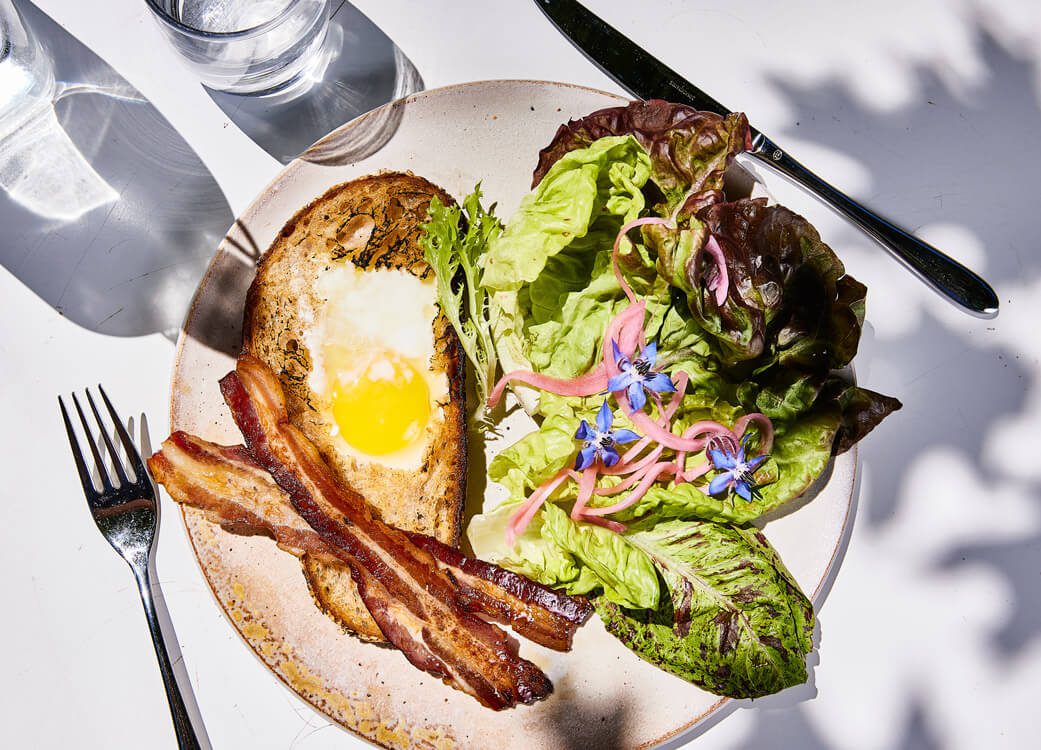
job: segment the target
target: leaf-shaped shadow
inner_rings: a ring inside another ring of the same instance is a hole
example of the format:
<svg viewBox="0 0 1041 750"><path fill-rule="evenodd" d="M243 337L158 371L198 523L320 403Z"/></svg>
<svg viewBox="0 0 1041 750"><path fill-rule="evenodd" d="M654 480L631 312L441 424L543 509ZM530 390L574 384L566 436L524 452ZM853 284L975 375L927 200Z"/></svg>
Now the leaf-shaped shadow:
<svg viewBox="0 0 1041 750"><path fill-rule="evenodd" d="M1041 500L1038 483L1007 475L985 452L988 441L1003 423L1023 418L1039 385L1036 365L1027 365L1028 347L998 334L1005 319L1022 327L1023 308L1031 303L1010 293L1041 281L1041 255L1035 250L1041 219L1036 207L1036 177L1041 169L1041 144L1035 139L1012 136L1007 146L995 148L987 144L1011 127L1021 134L1041 132L1041 112L1034 89L1036 59L1022 54L968 19L984 70L981 84L955 94L932 67L912 68L916 103L888 113L868 108L844 85L834 81L803 88L775 78L773 84L795 114L789 132L776 132L779 143L792 136L822 144L857 161L870 175L871 192L857 197L911 230L929 223L958 225L976 237L987 252L978 269L997 289L1004 309L995 321L952 320L921 309L917 326L882 339L869 332L864 343L867 385L899 396L906 406L859 446L869 496L860 498L863 514L856 520L866 535L882 535L906 513L900 506L920 499L908 489L922 453L939 447L951 448L983 485L1012 483ZM1002 575L1013 596L1009 613L979 647L1014 659L1041 635L1041 600L1037 596L1037 577L1041 564L1041 538L1025 529L1025 536L1009 541L984 538L944 550L933 563L939 570L982 567ZM800 707L778 711L757 711L751 733L734 747L833 747ZM925 717L935 715L934 696L920 695L895 672L892 688L912 705L894 748L931 748L945 745ZM868 294L868 316L887 305L921 304L875 285ZM845 241L858 237L852 228L826 239L841 253ZM892 274L904 273L894 264Z"/></svg>
<svg viewBox="0 0 1041 750"><path fill-rule="evenodd" d="M1033 93L1033 61L1018 55L981 27L976 30L977 45L986 70L985 85L955 96L931 68L916 70L919 104L890 114L868 110L838 84L804 90L777 82L799 116L797 133L851 155L870 170L875 191L869 202L912 226L943 221L962 226L978 237L986 249L984 273L1001 294L1005 317L1017 316L1018 301L1001 290L1041 279L1041 255L1032 249L1041 231L1034 184L1041 169L1041 145L1034 139L1017 139L1014 147L993 150L982 145L987 133L1001 132L1012 122L1021 133L1041 132L1041 111ZM892 390L905 402L904 411L892 416L884 431L860 446L872 489L863 522L880 529L898 514L900 502L915 500L903 491L922 449L951 445L981 479L988 484L1015 481L984 455L988 439L1002 423L1021 417L1030 404L1029 391L1038 387L1036 368L1027 365L1029 351L1006 337L987 337L1002 325L1002 319L956 328L925 310L917 327L895 338L871 342L872 367L902 374ZM1036 597L1037 571L1041 566L1041 550L1036 536L1012 542L981 541L952 550L936 564L945 568L981 563L1001 573L1017 596L1007 623L994 634L994 646L1011 655L1041 633L1041 601ZM898 303L885 297L883 289L873 289L868 299L868 320L873 306ZM995 186L1001 186L1000 211L993 210ZM1041 488L1033 481L1029 489L1041 500ZM922 165L921 169L907 167L909 161Z"/></svg>

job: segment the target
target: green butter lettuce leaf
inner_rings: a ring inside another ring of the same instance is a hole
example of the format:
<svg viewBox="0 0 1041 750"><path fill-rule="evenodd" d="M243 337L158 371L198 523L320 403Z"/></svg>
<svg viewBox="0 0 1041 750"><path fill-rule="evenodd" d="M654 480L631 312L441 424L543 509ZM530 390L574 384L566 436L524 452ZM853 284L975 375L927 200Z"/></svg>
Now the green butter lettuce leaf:
<svg viewBox="0 0 1041 750"><path fill-rule="evenodd" d="M475 516L467 528L467 535L474 553L481 559L488 560L549 586L563 590L572 595L583 595L591 593L599 587L600 583L591 570L583 565L569 552L550 537L543 535L543 516L540 511L522 535L518 536L512 548L506 545L506 527L510 517L516 509L518 503L508 503L491 511Z"/></svg>
<svg viewBox="0 0 1041 750"><path fill-rule="evenodd" d="M623 537L600 526L575 523L562 508L552 502L545 504L511 549L506 545L505 530L509 517L516 509L516 504L509 504L473 518L467 532L475 554L546 585L561 589L570 594L596 594L623 607L635 609L654 609L659 606L660 582L654 565L645 553L625 541Z"/></svg>
<svg viewBox="0 0 1041 750"><path fill-rule="evenodd" d="M532 313L525 315L524 335L526 356L534 370L560 377L573 377L588 371L600 357L600 338L610 319L624 308L626 301L611 268L608 254L586 253L579 255L569 252L558 255L536 282L521 292L519 300L522 311L531 305ZM601 261L593 267L583 286L567 287L567 276L557 267L584 260ZM537 300L554 300L552 307L536 315Z"/></svg>
<svg viewBox="0 0 1041 750"><path fill-rule="evenodd" d="M840 422L840 416L837 409L829 408L814 411L794 422L776 424L775 440L769 459L755 476L762 484L759 489L759 496L752 504L758 506L756 518L773 510L804 493L825 470L831 458Z"/></svg>
<svg viewBox="0 0 1041 750"><path fill-rule="evenodd" d="M817 399L823 384L821 374L786 368L774 368L760 376L758 380L748 380L739 384L737 388L738 399L750 409L762 413L774 421L794 419L812 408Z"/></svg>
<svg viewBox="0 0 1041 750"><path fill-rule="evenodd" d="M504 232L489 246L481 283L491 291L491 320L497 348L506 367L521 367L565 378L585 373L600 355L600 338L608 322L626 303L612 270L610 249L622 224L638 217L646 205L642 190L649 178L650 164L646 151L630 136L603 138L586 148L573 151L557 162L536 189L526 196ZM621 248L632 283L644 294L654 286L665 289L654 273L654 260L628 242ZM652 305L652 312L662 315L665 307Z"/></svg>
<svg viewBox="0 0 1041 750"><path fill-rule="evenodd" d="M558 414L552 414L542 421L538 429L529 433L512 445L499 453L489 462L488 477L508 489L511 501L521 501L534 489L552 477L574 460L576 445L574 436L578 422L572 415L564 412Z"/></svg>
<svg viewBox="0 0 1041 750"><path fill-rule="evenodd" d="M633 505L610 516L613 520L625 522L640 521L662 521L680 519L697 519L724 522L748 522L762 514L761 505L755 502L749 503L730 493L718 496L707 495L705 484L684 483L677 485L655 484ZM590 505L605 506L607 502L595 502Z"/></svg>
<svg viewBox="0 0 1041 750"><path fill-rule="evenodd" d="M537 279L551 258L575 243L578 249L599 246L598 238L586 237L604 213L619 218L615 230L625 221L638 217L645 206L641 189L650 176L650 162L646 151L630 135L600 139L586 148L569 153L556 162L536 189L527 195L501 235L492 242L485 260L482 284L492 291L515 290Z"/></svg>
<svg viewBox="0 0 1041 750"><path fill-rule="evenodd" d="M698 111L689 106L656 100L632 102L624 106L606 108L560 126L551 143L540 152L538 164L533 174L533 187L545 180L555 164L573 150L583 148L602 138L627 134L634 136L650 155L653 181L667 199L671 208L688 194L716 193L722 190L724 170L734 156L748 147L750 136L747 120L743 114L735 113L723 117L713 113Z"/></svg>
<svg viewBox="0 0 1041 750"><path fill-rule="evenodd" d="M657 565L669 592L669 605L653 610L633 610L601 597L594 602L606 629L650 663L719 695L754 699L806 681L805 657L812 650L813 608L764 536L755 529L723 524L672 521L626 535L626 541L643 552Z"/></svg>
<svg viewBox="0 0 1041 750"><path fill-rule="evenodd" d="M684 519L747 523L769 513L805 492L827 467L837 435L842 427L842 413L832 400L827 400L827 408L818 408L793 421L777 422L770 458L757 470L758 495L749 502L731 493L712 496L707 494L708 475L694 483L675 484L655 483L634 505L610 515L612 519L626 523ZM538 428L498 454L489 464L489 477L507 488L512 503L521 501L542 483L573 462L578 445L574 438L580 419L592 420L603 396L580 398L543 393L536 413L543 418ZM731 426L744 411L725 399L705 391L697 391L684 397L673 421L674 431L680 434L689 424L710 419ZM568 481L554 494L557 499L575 499L575 483ZM596 496L589 502L592 507L605 507L618 501L620 496ZM620 411L615 414L614 429L632 429L632 423ZM687 457L687 466L691 468L705 461L704 453ZM852 400L859 395L860 389L846 386L845 394ZM618 480L604 477L599 484L604 487Z"/></svg>
<svg viewBox="0 0 1041 750"><path fill-rule="evenodd" d="M656 609L659 603L660 586L655 566L644 552L626 542L625 538L601 526L574 522L563 509L552 503L546 503L541 512L542 522L541 535L565 550L593 576L602 591L602 598L627 608L638 609Z"/></svg>
<svg viewBox="0 0 1041 750"><path fill-rule="evenodd" d="M655 484L633 505L610 516L614 520L644 524L672 519L696 519L721 522L748 523L774 510L804 493L824 471L832 455L832 447L840 421L838 411L833 409L827 412L813 413L795 422L779 425L769 460L762 465L754 476L759 486L757 495L749 503L732 492L715 496L708 495L705 481L680 484ZM591 505L607 506L618 498L598 498ZM704 455L688 458L688 467L704 460ZM695 410L691 415L691 421L699 414Z"/></svg>

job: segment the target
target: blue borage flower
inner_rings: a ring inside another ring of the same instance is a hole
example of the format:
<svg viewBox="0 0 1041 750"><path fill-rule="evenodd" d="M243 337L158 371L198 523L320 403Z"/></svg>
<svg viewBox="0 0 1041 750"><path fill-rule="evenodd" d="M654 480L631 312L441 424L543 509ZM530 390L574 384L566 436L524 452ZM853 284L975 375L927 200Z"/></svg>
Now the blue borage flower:
<svg viewBox="0 0 1041 750"><path fill-rule="evenodd" d="M710 482L708 489L709 495L718 495L732 488L735 493L748 502L758 495L758 487L754 482L754 472L769 456L761 455L746 461L745 449L748 441L747 435L738 446L732 440L719 442L720 448L709 448L709 457L713 467L720 472Z"/></svg>
<svg viewBox="0 0 1041 750"><path fill-rule="evenodd" d="M612 339L611 344L616 363L622 372L609 379L607 389L611 392L626 390L632 410L641 410L646 403L645 389L657 393L672 393L676 390L671 378L665 373L652 371L657 357L656 341L649 343L641 352L639 357L632 361L621 352L616 342Z"/></svg>
<svg viewBox="0 0 1041 750"><path fill-rule="evenodd" d="M585 441L576 459L575 470L583 470L589 467L598 459L608 468L621 460L615 446L632 442L641 439L639 435L629 429L610 430L615 418L606 398L595 419L596 425L595 430L583 418L575 435L576 439Z"/></svg>

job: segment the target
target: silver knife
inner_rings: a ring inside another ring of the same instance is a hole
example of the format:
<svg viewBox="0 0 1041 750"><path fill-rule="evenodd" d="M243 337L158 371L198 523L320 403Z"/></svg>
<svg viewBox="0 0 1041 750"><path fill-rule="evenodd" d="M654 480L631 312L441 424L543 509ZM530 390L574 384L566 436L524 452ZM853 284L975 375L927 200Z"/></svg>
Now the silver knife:
<svg viewBox="0 0 1041 750"><path fill-rule="evenodd" d="M970 312L987 317L996 315L1000 303L991 286L976 273L849 197L814 174L757 129L751 127L752 147L747 153L810 193L863 230L935 289ZM536 4L556 27L592 62L623 88L639 99L662 99L725 115L731 111L668 67L574 0L535 0Z"/></svg>

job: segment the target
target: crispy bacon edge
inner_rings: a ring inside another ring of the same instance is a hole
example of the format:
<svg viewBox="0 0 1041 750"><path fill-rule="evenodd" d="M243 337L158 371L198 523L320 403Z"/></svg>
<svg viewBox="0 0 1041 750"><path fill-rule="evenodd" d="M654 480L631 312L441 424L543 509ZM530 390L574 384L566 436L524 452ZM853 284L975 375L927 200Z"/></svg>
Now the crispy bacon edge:
<svg viewBox="0 0 1041 750"><path fill-rule="evenodd" d="M207 518L234 533L251 535L260 534L273 538L281 549L297 556L309 553L327 564L344 565L317 533L297 514L288 497L265 470L255 462L245 448L221 446L180 431L172 434L148 461L150 472L177 502L203 511ZM546 647L566 652L576 629L592 615L592 607L586 598L565 595L493 564L470 557L426 534L408 533L411 542L431 554L458 585L457 601L468 611L480 613L509 625L519 634Z"/></svg>
<svg viewBox="0 0 1041 750"><path fill-rule="evenodd" d="M411 532L408 537L419 547L427 551L459 582L461 593L468 598L463 605L500 621L509 623L514 631L531 640L559 651L569 651L574 633L592 614L594 608L586 598L569 596L553 590L518 574L482 560L470 557L430 536Z"/></svg>
<svg viewBox="0 0 1041 750"><path fill-rule="evenodd" d="M405 534L379 521L361 495L338 482L315 448L288 419L283 393L277 377L257 358L245 354L239 359L235 370L220 381L221 390L253 458L266 469L288 496L294 508L329 547L350 568L365 603L384 635L411 663L496 710L538 700L553 691L549 678L534 664L517 655L516 645L499 628L465 611L457 601L454 583L437 565L432 556L412 543Z"/></svg>

